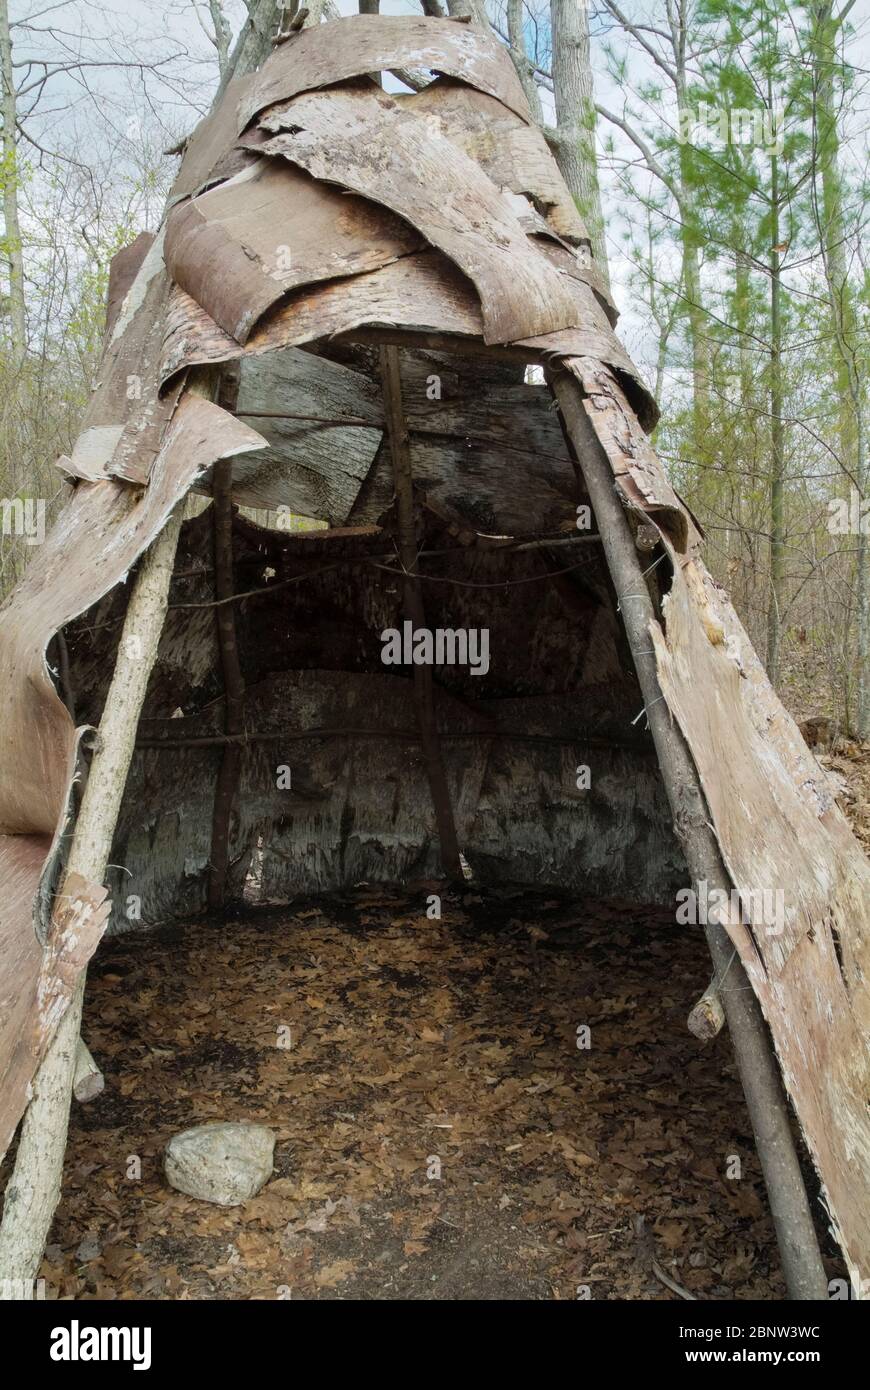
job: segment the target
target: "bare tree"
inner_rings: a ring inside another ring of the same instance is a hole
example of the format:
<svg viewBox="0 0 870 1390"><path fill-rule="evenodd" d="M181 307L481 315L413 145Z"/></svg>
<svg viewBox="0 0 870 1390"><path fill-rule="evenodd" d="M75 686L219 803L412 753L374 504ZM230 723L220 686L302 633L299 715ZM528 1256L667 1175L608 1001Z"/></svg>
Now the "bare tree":
<svg viewBox="0 0 870 1390"><path fill-rule="evenodd" d="M27 334L23 251L18 202L17 105L12 60L12 49L7 0L0 0L0 69L2 73L2 166L5 258L8 266L9 288L7 303L4 307L10 322L10 342L13 370L17 372L24 360L27 348Z"/></svg>
<svg viewBox="0 0 870 1390"><path fill-rule="evenodd" d="M212 24L211 29L206 23L197 0L193 0L193 10L201 29L216 50L219 72L222 79L228 71L230 64L230 46L232 31L221 6L220 0L208 0L208 7Z"/></svg>
<svg viewBox="0 0 870 1390"><path fill-rule="evenodd" d="M596 116L591 68L588 11L585 0L550 0L552 39L552 75L557 126L551 140L561 172L587 226L595 258L606 280L607 276L607 258L595 144Z"/></svg>

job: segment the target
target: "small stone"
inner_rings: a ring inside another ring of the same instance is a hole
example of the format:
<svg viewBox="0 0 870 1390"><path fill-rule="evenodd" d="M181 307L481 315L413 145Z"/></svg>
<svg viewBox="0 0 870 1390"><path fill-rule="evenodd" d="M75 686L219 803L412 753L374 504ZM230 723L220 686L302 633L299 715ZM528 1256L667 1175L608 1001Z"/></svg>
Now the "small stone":
<svg viewBox="0 0 870 1390"><path fill-rule="evenodd" d="M167 1145L163 1169L170 1185L187 1195L223 1206L240 1205L257 1194L273 1173L274 1134L264 1126L243 1122L220 1122L191 1128L174 1136Z"/></svg>
<svg viewBox="0 0 870 1390"><path fill-rule="evenodd" d="M88 1263L99 1258L102 1252L101 1242L96 1232L89 1232L80 1243L76 1253L76 1258L79 1263Z"/></svg>

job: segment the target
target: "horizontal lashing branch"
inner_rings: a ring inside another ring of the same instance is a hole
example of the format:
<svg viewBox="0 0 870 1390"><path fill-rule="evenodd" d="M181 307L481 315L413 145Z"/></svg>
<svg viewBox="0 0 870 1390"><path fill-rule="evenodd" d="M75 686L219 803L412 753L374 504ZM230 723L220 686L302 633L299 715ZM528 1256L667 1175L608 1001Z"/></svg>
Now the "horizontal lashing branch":
<svg viewBox="0 0 870 1390"><path fill-rule="evenodd" d="M225 604L237 603L249 598L269 595L283 588L346 566L370 564L384 569L383 561L396 562L395 550L365 555L346 556L264 586L235 593L215 600L171 603L169 607L175 610L217 608ZM585 543L599 543L601 539L597 532L569 537L562 536L523 542L476 544L442 549L422 550L417 553L416 558L477 554L518 553ZM410 571L392 568L390 572L401 576L411 574L423 581L451 582L460 586L469 581L453 580L448 577L422 574L417 568ZM569 566L564 570L546 572L523 579L494 581L492 587L527 582L539 582L548 578L553 573L562 573L579 566ZM257 562L266 566L268 562L265 557ZM196 575L208 572L199 570ZM183 577L195 577L190 573Z"/></svg>
<svg viewBox="0 0 870 1390"><path fill-rule="evenodd" d="M237 734L220 733L174 737L147 736L137 739L136 748L169 749L220 747L230 743L245 745L249 743L330 738L368 738L420 743L420 730L375 729L318 727L301 730L267 732L247 731ZM439 732L440 741L497 739L502 741L565 747L597 747L618 749L644 755L652 755L652 746L648 741L613 738L582 733L573 736L537 735L490 728L478 730Z"/></svg>

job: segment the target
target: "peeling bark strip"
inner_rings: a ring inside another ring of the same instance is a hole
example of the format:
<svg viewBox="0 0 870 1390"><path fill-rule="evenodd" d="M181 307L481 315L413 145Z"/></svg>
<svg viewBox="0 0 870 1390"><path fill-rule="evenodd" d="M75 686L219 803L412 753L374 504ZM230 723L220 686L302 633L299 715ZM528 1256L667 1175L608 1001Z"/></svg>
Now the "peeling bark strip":
<svg viewBox="0 0 870 1390"><path fill-rule="evenodd" d="M232 79L214 109L197 125L188 142L175 180L169 194L169 207L198 193L219 177L230 177L251 163L255 157L250 151L236 148L239 103L255 82L257 73Z"/></svg>
<svg viewBox="0 0 870 1390"><path fill-rule="evenodd" d="M480 295L486 343L505 343L578 326L577 309L570 282L555 270L527 236L510 205L476 162L434 130L432 124L373 88L369 91L334 91L302 95L262 120L266 129L292 128L292 133L280 133L262 147L267 156L282 156L319 179L339 184L399 214L447 256L472 280Z"/></svg>
<svg viewBox="0 0 870 1390"><path fill-rule="evenodd" d="M110 904L106 902L107 890L102 884L92 882L76 870L68 870L61 891L57 897L49 936L45 946L37 988L37 1036L51 1037L75 992L80 974L90 959L100 939L110 911Z"/></svg>
<svg viewBox="0 0 870 1390"><path fill-rule="evenodd" d="M404 572L404 613L416 629L426 628L426 616L420 580L417 576L417 552L412 471L408 433L403 411L401 374L398 348L386 347L381 349L381 366L388 436L394 471L400 558ZM463 877L452 805L435 717L432 666L413 666L413 684L420 736L437 823L443 867L448 874L462 882Z"/></svg>
<svg viewBox="0 0 870 1390"><path fill-rule="evenodd" d="M159 366L163 318L171 285L163 261L163 234L151 243L114 316L108 332L96 382L71 457L58 461L62 471L74 477L91 481L114 475L140 481L147 480L177 400L177 391L159 395Z"/></svg>
<svg viewBox="0 0 870 1390"><path fill-rule="evenodd" d="M170 212L166 232L166 263L175 283L192 296L233 339L243 344L262 315L290 291L298 287L376 269L423 247L423 238L399 218L365 200L320 183L283 160L261 158L241 174Z"/></svg>
<svg viewBox="0 0 870 1390"><path fill-rule="evenodd" d="M187 366L228 361L244 355L257 355L347 333L358 340L403 343L413 347L493 358L497 353L523 364L578 357L613 367L625 385L632 409L637 412L635 427L652 428L658 417L657 409L589 288L576 280L571 286L579 328L522 340L510 347L483 347L481 307L472 285L441 253L430 251L410 254L378 270L295 291L254 329L243 350L193 298L176 287L171 297L166 320L161 369L164 388ZM333 243L323 245L326 261Z"/></svg>
<svg viewBox="0 0 870 1390"><path fill-rule="evenodd" d="M531 206L541 208L552 231L570 242L588 245L586 228L568 191L540 128L522 120L494 98L463 84L440 79L421 92L410 95L396 95L395 101L418 114L424 113L437 122L443 134L476 161L496 186L527 197Z"/></svg>
<svg viewBox="0 0 870 1390"><path fill-rule="evenodd" d="M268 59L238 104L238 128L239 134L266 108L300 93L332 85L352 77L395 68L435 70L461 80L497 98L527 121L531 119L527 101L506 51L487 34L447 20L400 16L351 16L331 25L325 42L320 27L306 28L276 50Z"/></svg>
<svg viewBox="0 0 870 1390"><path fill-rule="evenodd" d="M566 372L554 377L553 386L585 480L619 601L672 814L696 890L700 881L730 891L730 884L709 819L698 776L685 740L673 723L658 682L655 657L649 648L650 632L658 626L625 510L615 489L610 459L590 424L577 378ZM790 1298L798 1300L826 1299L827 1283L791 1131L787 1103L761 1009L724 927L718 920L704 927L723 1001L774 1218Z"/></svg>

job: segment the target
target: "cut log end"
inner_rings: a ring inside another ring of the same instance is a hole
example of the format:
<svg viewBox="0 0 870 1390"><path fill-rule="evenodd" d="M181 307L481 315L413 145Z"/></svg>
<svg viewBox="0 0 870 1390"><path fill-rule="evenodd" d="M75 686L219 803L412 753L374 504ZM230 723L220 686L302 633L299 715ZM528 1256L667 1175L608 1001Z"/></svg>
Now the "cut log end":
<svg viewBox="0 0 870 1390"><path fill-rule="evenodd" d="M718 991L712 983L689 1013L687 1024L689 1031L702 1041L709 1041L721 1031L725 1021L724 1008Z"/></svg>
<svg viewBox="0 0 870 1390"><path fill-rule="evenodd" d="M80 1037L77 1047L73 1088L73 1093L76 1099L83 1104L93 1100L105 1089L104 1077L84 1041Z"/></svg>

